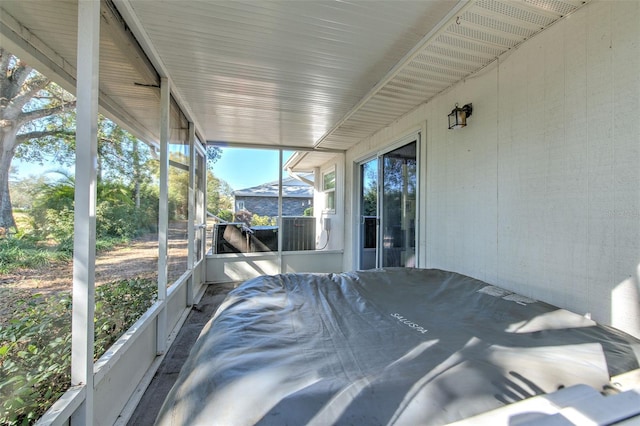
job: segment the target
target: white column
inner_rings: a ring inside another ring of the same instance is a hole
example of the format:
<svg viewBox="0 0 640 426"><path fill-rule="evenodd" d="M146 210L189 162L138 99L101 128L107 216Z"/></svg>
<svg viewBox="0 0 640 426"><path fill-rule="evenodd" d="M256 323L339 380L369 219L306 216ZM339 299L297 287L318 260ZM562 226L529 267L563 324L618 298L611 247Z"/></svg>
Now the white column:
<svg viewBox="0 0 640 426"><path fill-rule="evenodd" d="M71 425L93 425L94 382L93 377L95 289L95 232L97 145L99 62L100 2L89 0L79 0L78 5L77 66L77 93L75 199L74 236L73 288L71 386L85 385L86 389L84 401L71 418Z"/></svg>
<svg viewBox="0 0 640 426"><path fill-rule="evenodd" d="M163 354L166 348L166 343L168 334L167 329L166 297L167 293L168 275L168 182L169 158L168 148L170 133L170 84L168 78L164 77L161 80L160 154L160 180L159 209L159 248L158 271L158 301L162 302L163 306L157 318L157 355Z"/></svg>
<svg viewBox="0 0 640 426"><path fill-rule="evenodd" d="M283 266L283 257L282 253L283 243L283 183L282 185L283 177L283 150L279 148L279 157L278 168L279 172L278 199L278 220L277 224L278 228L278 253L279 269L279 273L284 273Z"/></svg>
<svg viewBox="0 0 640 426"><path fill-rule="evenodd" d="M197 154L195 148L195 128L194 123L189 122L188 137L190 159L189 164L189 177L188 202L188 269L193 271L195 258L195 248L194 244L195 238L195 230L194 226L199 226L196 222L195 196L196 192L195 184L196 180L196 168ZM192 271L191 277L188 279L186 292L187 301L187 306L193 305L194 299L193 291L194 285L194 275Z"/></svg>

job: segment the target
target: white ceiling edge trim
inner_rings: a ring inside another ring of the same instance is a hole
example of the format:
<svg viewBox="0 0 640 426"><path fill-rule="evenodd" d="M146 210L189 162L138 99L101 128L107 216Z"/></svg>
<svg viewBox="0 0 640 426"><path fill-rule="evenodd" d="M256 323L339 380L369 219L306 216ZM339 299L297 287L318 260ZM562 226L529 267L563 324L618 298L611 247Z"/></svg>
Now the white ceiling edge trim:
<svg viewBox="0 0 640 426"><path fill-rule="evenodd" d="M284 165L284 167L289 173L294 172L295 174L295 168L308 154L308 152L304 152L296 151L288 160Z"/></svg>
<svg viewBox="0 0 640 426"><path fill-rule="evenodd" d="M188 121L194 124L196 136L201 142L207 139L202 137L204 133L193 112L184 97L173 83L167 68L161 59L161 57L141 23L129 0L111 0L114 4L124 20L127 24L158 74L162 78L167 78L171 95L174 99L186 117Z"/></svg>
<svg viewBox="0 0 640 426"><path fill-rule="evenodd" d="M473 0L460 0L439 23L439 24L428 33L398 62L369 92L335 125L319 139L313 145L314 148L318 147L324 140L330 136L364 106L403 70L405 66L415 59L423 50L428 43L435 38L446 29L458 14L462 13L473 5Z"/></svg>

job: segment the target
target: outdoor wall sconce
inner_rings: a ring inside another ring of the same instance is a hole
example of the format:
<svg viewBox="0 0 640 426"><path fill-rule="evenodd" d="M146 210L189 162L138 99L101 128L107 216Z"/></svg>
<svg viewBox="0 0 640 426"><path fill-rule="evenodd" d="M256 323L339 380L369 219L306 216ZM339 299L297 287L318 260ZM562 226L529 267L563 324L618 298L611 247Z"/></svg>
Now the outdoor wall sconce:
<svg viewBox="0 0 640 426"><path fill-rule="evenodd" d="M472 103L467 104L460 108L456 102L455 108L454 108L448 116L449 124L449 129L455 129L467 126L466 119L472 115Z"/></svg>

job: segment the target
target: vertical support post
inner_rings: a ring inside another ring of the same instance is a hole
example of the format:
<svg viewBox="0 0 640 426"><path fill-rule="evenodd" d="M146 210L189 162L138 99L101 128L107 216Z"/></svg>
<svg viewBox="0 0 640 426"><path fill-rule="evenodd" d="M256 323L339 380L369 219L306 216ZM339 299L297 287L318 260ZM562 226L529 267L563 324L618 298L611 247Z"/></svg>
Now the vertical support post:
<svg viewBox="0 0 640 426"><path fill-rule="evenodd" d="M73 283L71 386L85 385L86 389L84 401L71 418L71 425L93 424L94 386L93 378L95 290L95 233L97 145L99 65L100 2L89 0L80 0L78 4L77 67L77 114L76 137L74 238Z"/></svg>
<svg viewBox="0 0 640 426"><path fill-rule="evenodd" d="M195 226L200 226L196 222L197 216L195 206L195 198L196 190L195 186L196 180L196 169L197 153L195 149L195 128L194 123L189 122L188 131L188 138L190 159L189 164L189 177L188 200L188 269L193 271L195 260ZM194 302L194 274L192 273L187 283L186 295L187 299L187 306L192 306Z"/></svg>
<svg viewBox="0 0 640 426"><path fill-rule="evenodd" d="M283 245L283 202L283 190L282 186L283 176L283 150L279 148L279 161L278 166L279 174L278 197L278 224L277 222L278 230L278 251L279 269L279 273L284 273L283 266L283 257L282 253Z"/></svg>
<svg viewBox="0 0 640 426"><path fill-rule="evenodd" d="M167 328L167 321L166 302L168 279L168 188L169 154L168 149L170 134L170 83L168 78L162 76L161 81L160 136L160 180L159 209L159 233L158 284L158 299L163 305L157 318L157 331L156 342L158 355L163 354L166 348L166 343L168 335Z"/></svg>
<svg viewBox="0 0 640 426"><path fill-rule="evenodd" d="M377 217L376 233L377 237L376 248L376 253L377 257L376 264L376 268L380 268L388 266L384 264L384 244L382 232L383 230L382 225L384 222L384 196L383 192L384 184L383 186L384 174L384 155L378 155L377 193Z"/></svg>

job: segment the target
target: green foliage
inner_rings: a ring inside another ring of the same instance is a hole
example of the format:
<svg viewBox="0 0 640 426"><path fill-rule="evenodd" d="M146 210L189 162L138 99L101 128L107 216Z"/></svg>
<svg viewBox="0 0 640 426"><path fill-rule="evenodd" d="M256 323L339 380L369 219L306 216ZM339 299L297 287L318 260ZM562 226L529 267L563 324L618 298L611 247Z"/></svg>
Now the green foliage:
<svg viewBox="0 0 640 426"><path fill-rule="evenodd" d="M59 250L66 253L71 253L73 248L73 241L74 219L73 211L74 203L74 178L66 174L62 173L63 179L52 183L43 182L38 188L34 189L34 197L32 210L30 211L31 221L31 226L34 231L34 238L39 239L43 241L51 237L58 245Z"/></svg>
<svg viewBox="0 0 640 426"><path fill-rule="evenodd" d="M186 155L179 153L171 153L169 157L170 159L170 166L168 172L168 195L169 201L168 205L169 213L169 220L185 220L188 216L189 171L179 165L189 165L189 160Z"/></svg>
<svg viewBox="0 0 640 426"><path fill-rule="evenodd" d="M313 206L305 209L303 213L303 216L313 216Z"/></svg>
<svg viewBox="0 0 640 426"><path fill-rule="evenodd" d="M147 144L140 142L131 134L100 114L98 120L98 171L98 180L113 180L122 182L127 184L136 179L148 182L151 175L149 168L144 166L151 160L151 149ZM43 164L47 161L52 161L64 166L72 166L75 162L75 110L71 109L61 114L53 115L45 119L46 128L51 130L58 129L58 133L38 138L31 139L18 147L16 151L16 157L28 162ZM70 95L66 93L66 101Z"/></svg>
<svg viewBox="0 0 640 426"><path fill-rule="evenodd" d="M73 164L73 151L75 147L75 108L73 104L74 97L57 84L49 82L43 89L36 93L23 108L24 113L39 110L50 110L51 114L24 124L21 128L20 135L31 135L16 147L15 156L25 161L43 164L44 160L53 159L60 164L67 165ZM45 76L33 71L31 76L35 80L48 81Z"/></svg>
<svg viewBox="0 0 640 426"><path fill-rule="evenodd" d="M98 252L112 250L118 246L127 244L130 240L126 238L116 237L109 237L107 238L103 238L96 240L96 251Z"/></svg>
<svg viewBox="0 0 640 426"><path fill-rule="evenodd" d="M14 211L14 215L23 210L28 210L32 208L33 204L33 197L37 188L43 185L45 182L44 176L37 177L35 176L31 176L14 182L13 181L9 181L10 194Z"/></svg>
<svg viewBox="0 0 640 426"><path fill-rule="evenodd" d="M0 327L0 424L5 425L33 424L66 390L70 383L71 339L71 296L66 292L44 299L41 294L19 301L10 321ZM95 301L95 360L100 357L155 301L156 286L154 281L147 279L132 279L119 281L97 287Z"/></svg>
<svg viewBox="0 0 640 426"><path fill-rule="evenodd" d="M211 145L207 145L206 150L207 164L210 169L217 161L222 155L222 149Z"/></svg>
<svg viewBox="0 0 640 426"><path fill-rule="evenodd" d="M0 238L0 274L5 274L19 268L32 268L44 266L58 261L67 260L69 257L68 253L59 251L48 247L43 247L31 238L19 232L18 234L10 238Z"/></svg>
<svg viewBox="0 0 640 426"><path fill-rule="evenodd" d="M95 355L96 361L145 311L155 302L157 294L157 286L155 280L135 278L135 279L118 281L100 286L96 288Z"/></svg>
<svg viewBox="0 0 640 426"><path fill-rule="evenodd" d="M30 299L20 301L14 314L8 325L0 326L0 399L2 403L0 410L0 423L7 425L30 424L39 418L52 402L59 398L70 382L70 358L71 354L70 311L71 302L68 296L48 300L44 310L40 295L36 295Z"/></svg>
<svg viewBox="0 0 640 426"><path fill-rule="evenodd" d="M255 214L253 214L251 218L251 226L272 226L276 225L276 218L274 218L267 216L262 216Z"/></svg>
<svg viewBox="0 0 640 426"><path fill-rule="evenodd" d="M207 210L212 213L221 216L218 213L224 210L228 210L231 211L233 207L233 190L227 182L218 178L209 170L207 173Z"/></svg>
<svg viewBox="0 0 640 426"><path fill-rule="evenodd" d="M218 212L217 216L221 219L227 222L231 222L233 219L233 213L231 210L225 209L227 210L222 210Z"/></svg>
<svg viewBox="0 0 640 426"><path fill-rule="evenodd" d="M98 185L97 192L96 219L96 237L98 241L102 240L107 241L115 239L126 240L134 237L154 228L158 218L158 203L157 192L146 186L139 188L139 207L135 203L132 188L116 182L103 182ZM32 209L30 213L35 237L45 240L51 237L58 245L59 250L70 253L73 248L74 214L73 210L74 204L73 200L75 183L72 177L67 178L53 183L43 183L34 200Z"/></svg>

